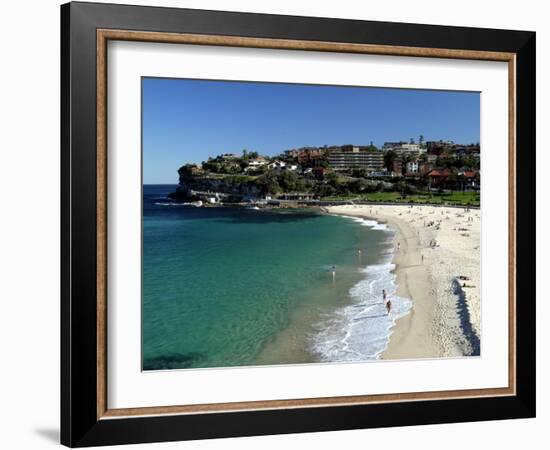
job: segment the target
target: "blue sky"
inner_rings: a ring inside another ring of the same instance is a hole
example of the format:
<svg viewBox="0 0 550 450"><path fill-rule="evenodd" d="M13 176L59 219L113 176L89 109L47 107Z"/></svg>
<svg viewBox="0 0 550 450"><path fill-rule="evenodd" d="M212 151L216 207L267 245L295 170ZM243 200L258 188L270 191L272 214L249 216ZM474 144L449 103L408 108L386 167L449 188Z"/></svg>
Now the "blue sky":
<svg viewBox="0 0 550 450"><path fill-rule="evenodd" d="M142 80L143 154L143 179L145 184L177 184L177 168L188 162L198 163L221 153L240 153L245 149L267 155L275 155L287 149L298 147L347 144L368 145L371 141L379 147L386 141L417 139L422 134L426 140L450 139L460 143L479 142L480 112L479 93L291 84L145 78Z"/></svg>

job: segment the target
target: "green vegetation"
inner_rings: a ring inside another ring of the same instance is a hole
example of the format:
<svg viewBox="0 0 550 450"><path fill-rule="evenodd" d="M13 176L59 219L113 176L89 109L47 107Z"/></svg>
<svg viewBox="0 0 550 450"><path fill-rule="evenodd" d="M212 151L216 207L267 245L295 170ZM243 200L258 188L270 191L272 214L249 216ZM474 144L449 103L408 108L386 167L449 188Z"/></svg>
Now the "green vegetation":
<svg viewBox="0 0 550 450"><path fill-rule="evenodd" d="M274 194L296 192L310 192L314 184L309 180L307 180L293 172L285 171L270 171L254 179L254 184L260 187L262 192L265 194Z"/></svg>
<svg viewBox="0 0 550 450"><path fill-rule="evenodd" d="M478 192L465 192L437 193L422 193L403 196L401 192L376 192L360 195L330 196L321 198L322 200L329 201L358 201L381 202L410 203L452 204L455 205L476 206L480 206L480 197Z"/></svg>
<svg viewBox="0 0 550 450"><path fill-rule="evenodd" d="M287 151L276 156L270 157L245 149L240 154L224 153L197 164L186 164L179 169L180 181L179 195L184 199L194 195L193 191L214 192L251 197L277 197L286 194L307 194L311 197L329 201L350 201L449 204L478 206L480 202L479 192L465 190L479 188L479 144L466 147L441 141L430 143L430 148L424 147L423 154L395 151L391 145L384 152L384 164L386 171L374 170L374 166L356 167L330 167L328 156L333 151L360 151L351 145L341 146L307 147ZM379 151L372 145L359 147L361 151ZM414 168L406 168L407 162L415 162ZM424 144L422 136L418 143Z"/></svg>
<svg viewBox="0 0 550 450"><path fill-rule="evenodd" d="M478 170L480 169L480 160L472 157L447 157L439 156L436 161L436 166L440 168L451 169L458 169L463 167L467 167L471 169Z"/></svg>

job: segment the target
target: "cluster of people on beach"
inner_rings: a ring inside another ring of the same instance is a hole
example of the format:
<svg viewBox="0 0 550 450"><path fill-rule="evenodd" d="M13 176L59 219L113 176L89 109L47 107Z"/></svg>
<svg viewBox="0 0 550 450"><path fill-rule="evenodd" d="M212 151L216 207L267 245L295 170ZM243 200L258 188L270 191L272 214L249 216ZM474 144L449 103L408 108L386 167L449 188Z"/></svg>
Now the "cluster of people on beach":
<svg viewBox="0 0 550 450"><path fill-rule="evenodd" d="M426 220L426 216L422 216L419 220L424 220L424 228L432 228L437 231L441 227L443 220ZM389 295L384 288L382 291L382 300L387 315L389 316L392 311L392 301L390 300ZM436 239L430 239L428 243L428 248L434 249L439 246L439 245ZM335 280L336 272L336 267L332 265L330 272L333 280ZM449 220L449 212L445 210L441 210L441 215L447 216L444 218ZM401 252L401 241L395 242L397 252ZM375 215L378 213L377 209L371 207L369 211L370 213ZM467 222L474 222L474 218L471 216L467 216ZM413 209L413 205L410 205L406 213L410 214ZM459 228L455 227L455 230L462 231L462 232L470 230L463 228ZM420 255L421 264L424 265L424 254ZM464 213L470 213L470 208L464 208ZM359 248L357 252L360 257L361 255L361 251ZM435 214L435 210L428 213L431 214ZM417 234L420 238L420 231L417 231ZM464 217L461 213L458 217ZM397 215L401 215L404 213L400 213ZM463 279L461 283L465 283ZM412 223L415 220L411 220Z"/></svg>
<svg viewBox="0 0 550 450"><path fill-rule="evenodd" d="M434 227L438 231L441 224L441 220L438 221L434 221L424 222L424 227Z"/></svg>

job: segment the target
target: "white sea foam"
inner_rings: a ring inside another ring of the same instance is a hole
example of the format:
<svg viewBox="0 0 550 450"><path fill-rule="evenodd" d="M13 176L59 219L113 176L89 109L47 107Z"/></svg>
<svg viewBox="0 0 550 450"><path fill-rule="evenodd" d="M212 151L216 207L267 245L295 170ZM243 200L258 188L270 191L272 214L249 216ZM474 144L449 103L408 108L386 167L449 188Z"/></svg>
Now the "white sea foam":
<svg viewBox="0 0 550 450"><path fill-rule="evenodd" d="M341 361L365 361L379 358L380 354L386 349L396 320L406 315L412 307L412 303L409 299L397 296L394 270L395 265L391 263L393 251L389 251L384 256L384 260L379 264L367 266L363 271L366 277L349 290L349 294L352 299L352 304L343 307L325 316L315 328L316 332L312 337L312 347L314 352L319 355L322 361L332 362ZM382 295L384 289L392 305L390 314L388 316ZM370 227L372 221L365 220Z"/></svg>
<svg viewBox="0 0 550 450"><path fill-rule="evenodd" d="M388 228L386 224L377 222L377 221L369 219L361 218L362 217L349 216L337 215L335 214L334 216L342 217L347 218L355 222L360 224L360 225L369 227L375 230L388 230Z"/></svg>
<svg viewBox="0 0 550 450"><path fill-rule="evenodd" d="M155 202L154 204L158 206L189 206L192 204L190 203L171 202Z"/></svg>

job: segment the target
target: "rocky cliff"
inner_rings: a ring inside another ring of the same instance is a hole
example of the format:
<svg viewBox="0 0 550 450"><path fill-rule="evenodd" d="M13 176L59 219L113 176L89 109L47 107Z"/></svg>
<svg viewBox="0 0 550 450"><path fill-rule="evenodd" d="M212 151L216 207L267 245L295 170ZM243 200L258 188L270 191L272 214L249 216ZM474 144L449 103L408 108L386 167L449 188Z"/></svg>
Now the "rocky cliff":
<svg viewBox="0 0 550 450"><path fill-rule="evenodd" d="M172 198L186 201L202 199L210 195L219 194L227 201L240 201L244 198L249 197L259 197L263 194L262 187L255 184L252 178L244 176L233 175L221 176L214 176L197 173L191 173L185 170L179 170L179 185L175 193L171 194Z"/></svg>

